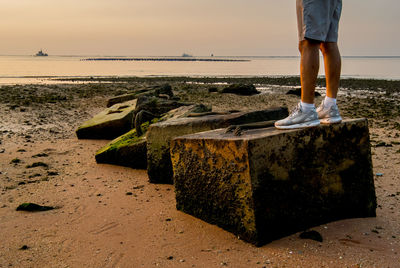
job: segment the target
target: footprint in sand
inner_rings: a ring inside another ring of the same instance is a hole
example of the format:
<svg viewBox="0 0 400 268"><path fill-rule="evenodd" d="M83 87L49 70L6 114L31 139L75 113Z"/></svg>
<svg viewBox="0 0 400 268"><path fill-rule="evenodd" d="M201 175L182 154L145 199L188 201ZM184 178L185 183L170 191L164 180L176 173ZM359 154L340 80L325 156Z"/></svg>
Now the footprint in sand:
<svg viewBox="0 0 400 268"><path fill-rule="evenodd" d="M89 233L97 235L98 234L100 234L109 230L113 229L119 225L120 224L115 222L111 222L109 223L108 223L95 230L89 231Z"/></svg>
<svg viewBox="0 0 400 268"><path fill-rule="evenodd" d="M345 238L343 239L339 239L339 242L344 245L352 247L355 247L367 249L375 251L380 251L384 250L382 248L378 248L370 245L364 244L359 241L350 239L345 239Z"/></svg>

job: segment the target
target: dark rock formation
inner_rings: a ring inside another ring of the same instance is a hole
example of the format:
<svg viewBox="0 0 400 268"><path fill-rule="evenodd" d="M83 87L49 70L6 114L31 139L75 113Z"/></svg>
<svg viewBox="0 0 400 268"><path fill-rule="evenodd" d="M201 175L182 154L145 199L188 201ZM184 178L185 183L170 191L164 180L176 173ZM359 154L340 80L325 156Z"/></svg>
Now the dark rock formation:
<svg viewBox="0 0 400 268"><path fill-rule="evenodd" d="M222 89L221 93L231 93L239 95L247 95L245 96L253 95L261 93L260 92L256 90L255 86L251 84L232 84L227 87L223 89Z"/></svg>
<svg viewBox="0 0 400 268"><path fill-rule="evenodd" d="M47 206L43 206L33 203L24 203L20 205L15 209L18 211L38 212L42 211L46 211L55 209L55 207Z"/></svg>
<svg viewBox="0 0 400 268"><path fill-rule="evenodd" d="M301 87L296 87L298 88L292 89L286 92L286 95L292 95L301 96ZM315 91L314 95L315 97L320 96L322 95L319 92Z"/></svg>
<svg viewBox="0 0 400 268"><path fill-rule="evenodd" d="M301 233L299 236L302 239L308 239L313 240L319 242L323 242L323 239L322 235L318 232L314 230L310 230L312 231L306 231Z"/></svg>

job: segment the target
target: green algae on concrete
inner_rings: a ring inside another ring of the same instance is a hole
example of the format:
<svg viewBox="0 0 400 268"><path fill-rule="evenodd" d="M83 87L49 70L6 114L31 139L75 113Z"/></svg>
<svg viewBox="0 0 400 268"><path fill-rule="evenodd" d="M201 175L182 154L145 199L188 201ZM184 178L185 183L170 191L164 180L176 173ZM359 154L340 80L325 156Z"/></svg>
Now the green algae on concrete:
<svg viewBox="0 0 400 268"><path fill-rule="evenodd" d="M77 137L80 139L113 139L129 131L132 127L132 122L135 110L136 100L130 101L114 105L111 107L104 110L95 116L91 119L83 123L76 131Z"/></svg>
<svg viewBox="0 0 400 268"><path fill-rule="evenodd" d="M147 165L147 152L146 139L144 135L138 137L135 129L133 129L112 141L98 151L95 156L97 163L103 163L112 164L130 167L136 169L146 169ZM156 118L150 122L143 123L140 127L145 134L150 125L162 121L168 120L185 116L189 113L196 112L201 112L210 110L210 108L200 104L194 104L196 105L184 106L172 110L167 113L160 119Z"/></svg>
<svg viewBox="0 0 400 268"><path fill-rule="evenodd" d="M233 125L256 122L260 121L277 120L286 117L288 114L287 108L270 108L270 109L246 112L240 112L223 115L211 115L199 117L181 118L166 121L151 125L147 133L147 170L150 182L155 183L162 183L173 184L173 176L170 155L170 141L174 138L183 135L227 127Z"/></svg>
<svg viewBox="0 0 400 268"><path fill-rule="evenodd" d="M171 156L173 167L177 209L219 226L258 246L293 233L328 222L347 218L376 216L376 198L373 177L368 125L367 119L347 120L340 124L319 126L314 128L282 131L272 128L245 131L242 136L235 136L222 130L210 131L178 137L171 141Z"/></svg>
<svg viewBox="0 0 400 268"><path fill-rule="evenodd" d="M135 129L133 129L128 132L112 141L98 151L96 153L95 158L97 163L103 163L119 165L129 167L136 169L146 169L147 163L147 157L146 140L144 135L138 136ZM149 122L145 122L147 123L142 124L142 129L145 133L149 126ZM152 121L153 123L157 121L157 119Z"/></svg>

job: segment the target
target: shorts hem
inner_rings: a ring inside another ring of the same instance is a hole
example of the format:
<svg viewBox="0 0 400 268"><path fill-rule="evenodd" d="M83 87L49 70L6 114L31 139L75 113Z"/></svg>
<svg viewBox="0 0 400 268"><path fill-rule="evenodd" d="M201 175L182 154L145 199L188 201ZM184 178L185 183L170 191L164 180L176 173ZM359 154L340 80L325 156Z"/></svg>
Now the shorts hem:
<svg viewBox="0 0 400 268"><path fill-rule="evenodd" d="M337 43L338 39L337 38L335 39L330 38L326 39L321 39L321 37L319 36L306 35L301 37L300 36L299 41L304 41L308 39L313 40L311 41L324 42L324 43L327 42Z"/></svg>

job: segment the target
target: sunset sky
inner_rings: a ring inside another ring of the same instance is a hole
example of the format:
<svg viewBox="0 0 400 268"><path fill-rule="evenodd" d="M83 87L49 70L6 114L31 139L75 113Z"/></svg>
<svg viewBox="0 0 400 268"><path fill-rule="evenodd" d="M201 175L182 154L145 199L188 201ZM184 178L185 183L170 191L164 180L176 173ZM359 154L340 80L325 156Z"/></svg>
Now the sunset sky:
<svg viewBox="0 0 400 268"><path fill-rule="evenodd" d="M180 55L184 52L196 55L267 55L297 55L297 34L295 6L295 0L135 0L2 0L0 12L0 55L15 55L34 54L41 48L53 55ZM343 55L400 55L400 36L399 32L400 22L400 0L344 0L339 43Z"/></svg>

